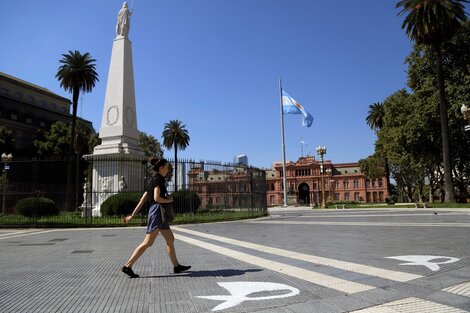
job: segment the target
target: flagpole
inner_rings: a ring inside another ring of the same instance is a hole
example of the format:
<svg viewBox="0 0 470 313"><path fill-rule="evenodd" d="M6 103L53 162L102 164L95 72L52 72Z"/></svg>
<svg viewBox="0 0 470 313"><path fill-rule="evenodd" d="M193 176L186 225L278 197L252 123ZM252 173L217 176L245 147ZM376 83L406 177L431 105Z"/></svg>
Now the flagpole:
<svg viewBox="0 0 470 313"><path fill-rule="evenodd" d="M286 166L285 147L284 126L283 102L282 91L282 82L279 78L280 98L281 120L282 140L282 149L283 175L283 193L284 197L283 202L283 207L287 207L287 189L286 174L287 176L286 170Z"/></svg>

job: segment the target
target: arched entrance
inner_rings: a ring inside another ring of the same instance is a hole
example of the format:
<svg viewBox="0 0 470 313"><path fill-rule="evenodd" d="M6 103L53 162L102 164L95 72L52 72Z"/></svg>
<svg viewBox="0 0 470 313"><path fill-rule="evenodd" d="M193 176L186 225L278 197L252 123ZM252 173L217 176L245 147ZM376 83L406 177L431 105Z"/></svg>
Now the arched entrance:
<svg viewBox="0 0 470 313"><path fill-rule="evenodd" d="M309 205L310 203L310 196L309 187L307 183L301 183L298 187L298 195L299 199L298 199L300 204Z"/></svg>

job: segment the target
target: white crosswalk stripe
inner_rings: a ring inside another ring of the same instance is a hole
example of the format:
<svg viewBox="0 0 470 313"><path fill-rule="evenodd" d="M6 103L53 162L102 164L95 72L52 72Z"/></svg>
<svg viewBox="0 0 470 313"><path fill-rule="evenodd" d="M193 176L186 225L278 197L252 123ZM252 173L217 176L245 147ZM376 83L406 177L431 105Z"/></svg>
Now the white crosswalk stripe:
<svg viewBox="0 0 470 313"><path fill-rule="evenodd" d="M264 268L319 285L333 289L350 294L356 293L372 289L376 288L375 287L368 285L345 280L336 277L323 274L307 270L297 267L269 260L233 250L209 243L181 235L175 233L175 238L211 251L231 257L241 261L255 265Z"/></svg>
<svg viewBox="0 0 470 313"><path fill-rule="evenodd" d="M283 249L276 248L228 238L210 234L200 232L179 227L173 227L174 230L187 233L193 235L230 244L263 252L316 264L327 266L371 276L373 276L400 282L404 282L423 277L419 275L398 271L394 271L356 263L343 261L335 259L300 253Z"/></svg>
<svg viewBox="0 0 470 313"><path fill-rule="evenodd" d="M470 282L466 282L464 283L442 289L442 291L443 291L459 295L463 296L470 297Z"/></svg>
<svg viewBox="0 0 470 313"><path fill-rule="evenodd" d="M371 226L394 227L435 227L468 228L470 227L470 223L459 223L455 222L449 223L431 223L395 222L350 222L328 221L300 221L260 220L255 220L248 223L257 224L269 224L292 225L324 225L347 226Z"/></svg>
<svg viewBox="0 0 470 313"><path fill-rule="evenodd" d="M200 232L180 227L172 227L175 232L175 238L196 246L258 266L325 287L351 294L368 290L375 289L376 287L365 284L347 280L294 266L256 256L225 247L200 240L180 234L184 233L253 250L303 261L316 264L319 264L344 270L401 282L407 281L422 277L423 276L408 273L388 270L365 265L311 255L252 243Z"/></svg>
<svg viewBox="0 0 470 313"><path fill-rule="evenodd" d="M8 239L13 238L21 237L25 236L32 235L47 233L55 231L56 230L47 230L43 231L39 230L28 230L26 231L16 231L11 233L3 234L0 235L0 240Z"/></svg>
<svg viewBox="0 0 470 313"><path fill-rule="evenodd" d="M418 313L466 313L466 311L453 307L437 303L430 301L417 298L410 297L376 306L359 310L353 311L350 313Z"/></svg>

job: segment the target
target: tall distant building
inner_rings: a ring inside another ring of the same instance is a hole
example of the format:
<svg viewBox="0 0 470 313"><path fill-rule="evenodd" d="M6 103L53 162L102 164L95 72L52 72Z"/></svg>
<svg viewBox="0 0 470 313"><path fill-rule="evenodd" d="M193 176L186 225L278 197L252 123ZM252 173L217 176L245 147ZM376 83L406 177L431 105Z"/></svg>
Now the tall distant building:
<svg viewBox="0 0 470 313"><path fill-rule="evenodd" d="M40 132L48 131L54 122L59 121L69 124L72 119L72 114L70 114L70 100L52 92L45 88L9 75L0 71L0 125L5 126L12 131L15 141L15 150L2 152L11 152L16 156L30 156L35 154L34 141ZM80 119L85 123L93 130L91 122L86 120Z"/></svg>
<svg viewBox="0 0 470 313"><path fill-rule="evenodd" d="M243 155L238 155L234 157L233 162L236 165L244 165L248 166L248 158L247 156L242 154Z"/></svg>

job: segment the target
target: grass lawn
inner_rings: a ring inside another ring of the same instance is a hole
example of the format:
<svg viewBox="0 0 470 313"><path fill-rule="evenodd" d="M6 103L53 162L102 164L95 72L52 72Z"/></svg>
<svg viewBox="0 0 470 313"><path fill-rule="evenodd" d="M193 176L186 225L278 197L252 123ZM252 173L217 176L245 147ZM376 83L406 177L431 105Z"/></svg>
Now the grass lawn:
<svg viewBox="0 0 470 313"><path fill-rule="evenodd" d="M20 215L0 215L0 227L6 228L10 227L119 227L124 226L121 216L84 218L80 213L66 212L62 212L57 216L37 218L27 218ZM266 216L268 212L256 211L219 211L217 212L177 214L173 225L195 223L204 223L239 220ZM146 225L146 216L140 216L134 218L128 226L142 226Z"/></svg>

